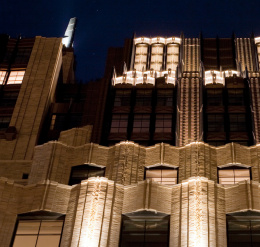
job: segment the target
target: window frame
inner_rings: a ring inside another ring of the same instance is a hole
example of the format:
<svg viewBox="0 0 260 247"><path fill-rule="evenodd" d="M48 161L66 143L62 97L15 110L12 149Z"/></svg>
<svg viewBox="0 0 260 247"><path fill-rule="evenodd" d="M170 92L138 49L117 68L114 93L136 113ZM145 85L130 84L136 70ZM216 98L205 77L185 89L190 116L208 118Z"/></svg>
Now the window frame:
<svg viewBox="0 0 260 247"><path fill-rule="evenodd" d="M149 218L150 220L150 222L154 222L156 219L160 222L158 219L161 219L161 221L166 219L168 221L167 228L167 241L166 246L169 246L170 238L170 215L159 212L152 211L148 210L141 210L143 211L139 211L130 213L122 214L121 221L120 230L120 234L119 247L124 247L122 246L123 242L123 237L124 221L127 220L136 221L140 220L147 222L149 222ZM147 242L145 242L145 236L147 232L145 227L144 232L144 241L142 242L137 242L139 243L143 243L144 246L146 246ZM161 244L158 246L161 246L162 243L158 243Z"/></svg>
<svg viewBox="0 0 260 247"><path fill-rule="evenodd" d="M238 222L250 222L250 228L247 233L247 231L243 230L244 234L242 235L249 235L250 237L250 246L248 245L246 246L250 247L257 246L253 244L255 244L258 242L252 242L252 231L251 222L259 222L260 224L260 213L256 211L252 211L250 210L243 212L239 212L226 214L226 231L227 243L227 247L230 247L230 235L233 233L229 231L229 222L233 221L233 222L237 221ZM235 243L236 242L231 243L234 247ZM235 231L238 232L239 230ZM247 234L245 234L246 231ZM237 233L236 235L238 235ZM260 241L259 242L260 244Z"/></svg>
<svg viewBox="0 0 260 247"><path fill-rule="evenodd" d="M173 133L173 118L172 114L166 113L162 113L164 114L156 114L155 121L155 133ZM161 123L162 127L158 126L159 123ZM167 123L170 123L170 127L167 126ZM163 131L160 131L161 130ZM170 131L167 131L168 130Z"/></svg>
<svg viewBox="0 0 260 247"><path fill-rule="evenodd" d="M138 113L134 115L133 124L133 128L132 133L150 133L151 121L151 115L147 113L141 114ZM148 123L148 127L147 128L146 123ZM138 126L139 125L141 126Z"/></svg>
<svg viewBox="0 0 260 247"><path fill-rule="evenodd" d="M231 178L235 181L234 182L233 184L223 184L219 182L220 178L219 173L220 170L244 170L242 169L247 170L249 170L249 175L250 181L252 180L252 176L251 167L247 167L235 165L230 165L232 166L218 167L217 170L218 184L225 186L231 186L239 183L240 181L236 182L236 177L234 172L233 171L234 177ZM246 180L241 180L241 181L245 181L249 179L244 179Z"/></svg>
<svg viewBox="0 0 260 247"><path fill-rule="evenodd" d="M10 247L13 247L15 242L16 235L20 221L40 221L40 225L38 230L36 244L35 242L35 247L37 247L37 243L39 236L39 235L43 235L45 234L39 234L40 232L41 223L44 221L45 222L58 221L62 221L63 223L61 229L61 231L59 235L60 237L58 246L60 247L62 237L65 221L65 217L66 215L58 213L53 212L41 211L37 211L35 212L31 212L17 215L17 217L11 240ZM59 234L54 234L57 235Z"/></svg>
<svg viewBox="0 0 260 247"><path fill-rule="evenodd" d="M179 167L173 167L162 165L157 165L155 166L145 167L144 180L149 179L151 179L153 182L153 178L147 177L147 170L161 170L161 181L155 181L159 183L159 184L172 186L178 184L179 180L178 175L179 177ZM175 179L176 183L174 184L168 184L162 183L163 181L162 182L163 177L162 174L162 170L172 170L176 171L177 175L176 173L176 177Z"/></svg>
<svg viewBox="0 0 260 247"><path fill-rule="evenodd" d="M80 181L86 180L92 177L97 177L95 176L89 176L89 172L92 171L103 171L102 177L105 177L106 167L98 166L99 165L87 164L80 164L82 165L72 166L71 168L70 175L68 183L68 185L72 185L79 184L82 182ZM88 169L84 170L85 173L87 170L87 177L82 176L81 179L72 178L73 173L73 169L74 171L79 170L80 170L84 167ZM75 180L79 181L76 183L72 181L77 181ZM92 170L90 169L91 167L92 169Z"/></svg>

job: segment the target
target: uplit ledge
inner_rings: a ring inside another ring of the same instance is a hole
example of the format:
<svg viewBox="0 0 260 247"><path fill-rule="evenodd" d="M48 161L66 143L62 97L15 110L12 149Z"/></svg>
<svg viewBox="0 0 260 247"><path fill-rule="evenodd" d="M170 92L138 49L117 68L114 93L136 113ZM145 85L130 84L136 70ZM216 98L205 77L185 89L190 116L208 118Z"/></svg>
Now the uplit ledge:
<svg viewBox="0 0 260 247"><path fill-rule="evenodd" d="M166 71L157 71L151 70L145 71L143 72L134 70L132 71L125 71L123 75L123 76L116 77L116 73L115 71L112 80L112 85L114 86L118 84L127 84L135 86L135 85L142 84L150 84L154 86L155 84L155 79L158 78L164 77L165 79L165 83L167 84L171 84L175 85L175 72L170 69Z"/></svg>
<svg viewBox="0 0 260 247"><path fill-rule="evenodd" d="M225 71L224 72L224 76L227 77L233 77L235 74L235 76L239 76L239 72L237 71L231 70L227 70Z"/></svg>
<svg viewBox="0 0 260 247"><path fill-rule="evenodd" d="M255 40L255 44L259 44L260 42L260 37L257 37L253 40Z"/></svg>
<svg viewBox="0 0 260 247"><path fill-rule="evenodd" d="M142 77L140 77L136 78L124 76L115 78L112 79L112 83L114 86L118 84L130 84L134 86L140 84L150 84L155 85L155 78L148 76L146 74Z"/></svg>
<svg viewBox="0 0 260 247"><path fill-rule="evenodd" d="M205 85L212 84L220 84L224 85L225 83L224 77L222 72L218 71L210 70L212 71L205 71Z"/></svg>
<svg viewBox="0 0 260 247"><path fill-rule="evenodd" d="M138 44L143 44L141 43L149 44L149 45L158 43L165 44L165 45L174 43L175 44L181 44L181 38L175 37L171 37L167 38L159 37L150 38L144 37L138 37L140 38L135 38L134 41L135 45Z"/></svg>
<svg viewBox="0 0 260 247"><path fill-rule="evenodd" d="M249 77L260 77L260 73L258 72L250 72L248 73Z"/></svg>

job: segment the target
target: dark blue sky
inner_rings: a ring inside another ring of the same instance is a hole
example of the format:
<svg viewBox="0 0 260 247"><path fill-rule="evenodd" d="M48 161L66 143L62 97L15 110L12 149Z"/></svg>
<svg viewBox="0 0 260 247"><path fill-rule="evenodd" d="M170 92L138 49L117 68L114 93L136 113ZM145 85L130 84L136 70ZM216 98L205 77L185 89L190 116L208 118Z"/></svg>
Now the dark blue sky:
<svg viewBox="0 0 260 247"><path fill-rule="evenodd" d="M202 1L180 0L171 1L147 0L87 0L83 1L75 0L59 0L55 1L31 0L5 0L1 5L0 14L0 33L7 33L13 37L17 37L20 33L23 37L30 37L38 35L49 37L59 37L63 36L70 17L78 17L78 23L74 43L75 52L77 57L77 78L86 81L93 79L102 77L104 72L106 55L108 47L113 46L122 46L126 37L132 38L134 32L139 36L179 36L182 30L186 37L198 37L201 30L204 37L230 37L234 30L237 37L249 37L254 30L255 36L260 35L260 1L254 0L245 1L237 0Z"/></svg>

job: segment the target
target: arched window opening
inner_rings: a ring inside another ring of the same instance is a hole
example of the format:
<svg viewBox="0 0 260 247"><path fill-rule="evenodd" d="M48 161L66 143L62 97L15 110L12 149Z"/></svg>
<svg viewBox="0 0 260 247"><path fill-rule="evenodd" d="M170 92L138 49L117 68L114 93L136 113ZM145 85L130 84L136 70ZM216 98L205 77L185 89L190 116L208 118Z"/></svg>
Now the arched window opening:
<svg viewBox="0 0 260 247"><path fill-rule="evenodd" d="M253 247L260 246L260 213L258 212L251 211L247 211L245 212L236 213L228 214L227 217L227 246L230 247Z"/></svg>
<svg viewBox="0 0 260 247"><path fill-rule="evenodd" d="M169 226L170 216L166 214L152 211L139 211L132 213L124 214L122 217L121 232L120 243L119 247L169 247Z"/></svg>
<svg viewBox="0 0 260 247"><path fill-rule="evenodd" d="M85 180L91 177L104 177L105 175L105 167L102 167L91 165L84 164L82 165L72 167L71 172L69 183L69 185L72 185L81 183L82 180Z"/></svg>

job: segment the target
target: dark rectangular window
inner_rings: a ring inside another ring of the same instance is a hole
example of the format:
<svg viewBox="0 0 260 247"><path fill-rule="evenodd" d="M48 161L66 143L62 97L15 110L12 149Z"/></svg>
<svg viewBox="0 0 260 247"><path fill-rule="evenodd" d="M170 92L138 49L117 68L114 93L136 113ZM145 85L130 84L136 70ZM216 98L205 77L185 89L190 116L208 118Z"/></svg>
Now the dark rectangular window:
<svg viewBox="0 0 260 247"><path fill-rule="evenodd" d="M224 115L222 114L208 114L207 118L208 122L207 121L208 127L208 132L224 132Z"/></svg>
<svg viewBox="0 0 260 247"><path fill-rule="evenodd" d="M230 247L256 247L260 246L260 217L258 212L249 211L247 212L236 213L228 215L227 216L227 246Z"/></svg>
<svg viewBox="0 0 260 247"><path fill-rule="evenodd" d="M170 217L168 215L157 212L139 211L140 212L130 213L122 216L122 221L121 230L120 247L169 247L169 221Z"/></svg>
<svg viewBox="0 0 260 247"><path fill-rule="evenodd" d="M136 133L145 133L149 132L150 124L150 115L148 114L136 114L134 117L133 132Z"/></svg>
<svg viewBox="0 0 260 247"><path fill-rule="evenodd" d="M128 119L128 115L126 114L115 114L112 116L112 120L110 133L127 133Z"/></svg>
<svg viewBox="0 0 260 247"><path fill-rule="evenodd" d="M114 105L115 106L130 106L131 94L131 90L116 90Z"/></svg>
<svg viewBox="0 0 260 247"><path fill-rule="evenodd" d="M244 98L244 94L243 89L229 89L228 92L228 101L229 105L234 106L241 106L245 105Z"/></svg>
<svg viewBox="0 0 260 247"><path fill-rule="evenodd" d="M1 96L0 102L0 106L7 107L14 107L19 94L19 91L3 91L2 98Z"/></svg>
<svg viewBox="0 0 260 247"><path fill-rule="evenodd" d="M136 106L151 106L152 92L152 90L146 90L138 89L136 95Z"/></svg>
<svg viewBox="0 0 260 247"><path fill-rule="evenodd" d="M223 96L222 89L207 89L207 105L210 106L223 106Z"/></svg>
<svg viewBox="0 0 260 247"><path fill-rule="evenodd" d="M172 131L172 115L170 114L157 114L156 117L155 132L158 133L171 133Z"/></svg>
<svg viewBox="0 0 260 247"><path fill-rule="evenodd" d="M158 90L157 93L157 106L173 106L173 90Z"/></svg>
<svg viewBox="0 0 260 247"><path fill-rule="evenodd" d="M246 123L246 118L245 114L230 114L229 118L230 122L230 131L233 132L243 132L247 130Z"/></svg>

